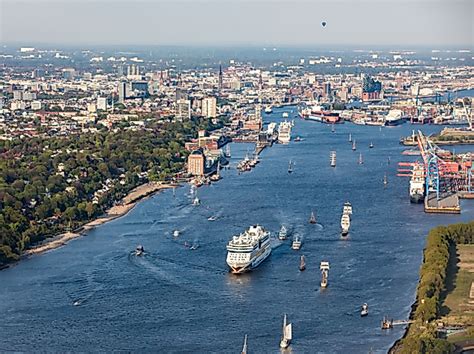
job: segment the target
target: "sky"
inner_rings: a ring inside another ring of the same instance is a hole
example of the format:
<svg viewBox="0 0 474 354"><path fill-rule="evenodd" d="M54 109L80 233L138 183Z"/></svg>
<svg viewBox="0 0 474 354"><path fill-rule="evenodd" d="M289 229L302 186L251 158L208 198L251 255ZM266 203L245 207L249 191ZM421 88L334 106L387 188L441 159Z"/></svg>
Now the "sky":
<svg viewBox="0 0 474 354"><path fill-rule="evenodd" d="M87 45L184 45L207 46L258 45L315 46L357 46L366 45L438 47L460 47L472 49L474 45L474 0L252 0L24 0L0 0L0 43L17 43L25 45L44 44ZM327 21L326 28L320 24Z"/></svg>

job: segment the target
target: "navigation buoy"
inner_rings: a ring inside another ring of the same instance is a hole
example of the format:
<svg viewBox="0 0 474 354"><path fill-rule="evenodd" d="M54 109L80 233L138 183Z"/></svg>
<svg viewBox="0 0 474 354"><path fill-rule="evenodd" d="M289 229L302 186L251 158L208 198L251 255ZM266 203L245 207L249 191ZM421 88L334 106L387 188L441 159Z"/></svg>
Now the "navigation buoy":
<svg viewBox="0 0 474 354"><path fill-rule="evenodd" d="M321 23L323 27L325 27L327 23L324 21Z"/></svg>

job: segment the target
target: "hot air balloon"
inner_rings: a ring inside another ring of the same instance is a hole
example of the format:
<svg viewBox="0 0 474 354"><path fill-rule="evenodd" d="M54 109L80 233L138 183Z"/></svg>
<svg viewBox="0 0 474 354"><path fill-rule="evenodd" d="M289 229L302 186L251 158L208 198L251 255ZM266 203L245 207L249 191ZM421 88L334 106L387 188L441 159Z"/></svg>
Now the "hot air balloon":
<svg viewBox="0 0 474 354"><path fill-rule="evenodd" d="M321 23L323 27L325 27L327 23L324 21Z"/></svg>

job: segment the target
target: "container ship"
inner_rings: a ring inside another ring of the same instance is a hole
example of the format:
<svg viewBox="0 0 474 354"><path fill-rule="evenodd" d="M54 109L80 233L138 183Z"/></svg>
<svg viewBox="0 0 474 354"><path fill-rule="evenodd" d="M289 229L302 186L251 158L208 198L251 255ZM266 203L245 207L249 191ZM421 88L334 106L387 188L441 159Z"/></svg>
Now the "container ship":
<svg viewBox="0 0 474 354"><path fill-rule="evenodd" d="M424 201L425 185L424 173L424 169L423 165L419 163L414 163L413 167L409 190L410 196L410 203L421 203Z"/></svg>
<svg viewBox="0 0 474 354"><path fill-rule="evenodd" d="M270 237L270 233L261 226L259 225L249 226L249 228L239 235L234 236L227 244L227 256L226 261L232 273L237 274L245 273L254 269L259 265L271 254Z"/></svg>

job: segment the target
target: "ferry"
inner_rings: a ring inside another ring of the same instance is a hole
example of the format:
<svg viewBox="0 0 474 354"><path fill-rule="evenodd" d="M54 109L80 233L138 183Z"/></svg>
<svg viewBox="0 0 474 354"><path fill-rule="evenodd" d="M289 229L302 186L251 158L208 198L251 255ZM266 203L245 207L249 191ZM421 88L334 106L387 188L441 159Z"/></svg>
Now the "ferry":
<svg viewBox="0 0 474 354"><path fill-rule="evenodd" d="M142 245L138 245L135 250L135 254L136 256L140 256L143 255L144 251L144 247Z"/></svg>
<svg viewBox="0 0 474 354"><path fill-rule="evenodd" d="M368 314L368 305L369 304L365 303L361 306L360 316L363 317L367 316Z"/></svg>
<svg viewBox="0 0 474 354"><path fill-rule="evenodd" d="M329 266L329 262L323 261L320 264L320 268L322 276L321 282L320 284L322 288L326 288L328 285L328 276Z"/></svg>
<svg viewBox="0 0 474 354"><path fill-rule="evenodd" d="M283 224L280 229L279 234L278 236L279 240L285 240L287 237L287 229Z"/></svg>
<svg viewBox="0 0 474 354"><path fill-rule="evenodd" d="M422 203L424 200L425 185L424 172L424 166L420 163L415 163L413 166L409 189L410 199L410 203Z"/></svg>
<svg viewBox="0 0 474 354"><path fill-rule="evenodd" d="M288 348L291 342L292 338L292 323L287 323L287 316L285 313L284 317L283 322L282 336L280 342L280 348L284 349Z"/></svg>
<svg viewBox="0 0 474 354"><path fill-rule="evenodd" d="M299 250L301 247L302 243L298 235L296 235L292 243L292 249L295 250Z"/></svg>
<svg viewBox="0 0 474 354"><path fill-rule="evenodd" d="M253 225L239 235L234 236L227 244L227 256L226 261L232 273L239 274L250 271L256 268L260 264L271 254L270 237L270 233L261 226L259 225Z"/></svg>
<svg viewBox="0 0 474 354"><path fill-rule="evenodd" d="M283 144L287 144L290 142L291 138L291 134L292 126L291 122L289 122L285 120L285 121L280 123L278 129L278 142Z"/></svg>

